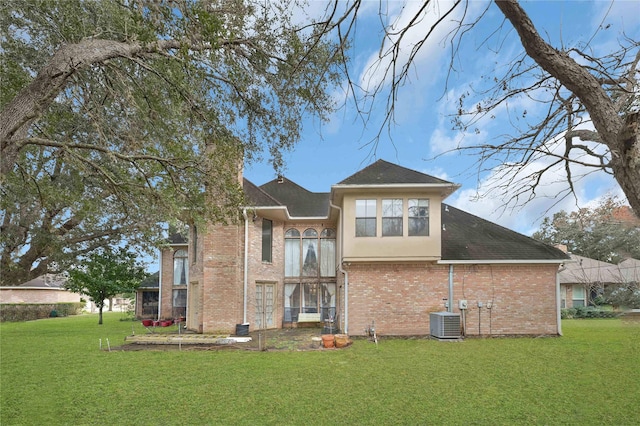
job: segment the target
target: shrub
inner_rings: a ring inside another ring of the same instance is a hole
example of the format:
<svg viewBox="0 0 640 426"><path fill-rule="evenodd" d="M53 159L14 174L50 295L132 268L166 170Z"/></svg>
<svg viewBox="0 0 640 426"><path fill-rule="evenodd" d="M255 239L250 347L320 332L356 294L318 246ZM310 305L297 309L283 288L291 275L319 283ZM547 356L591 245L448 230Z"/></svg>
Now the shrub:
<svg viewBox="0 0 640 426"><path fill-rule="evenodd" d="M561 319L576 319L599 318L613 318L617 317L620 313L610 310L606 310L595 307L580 307L561 309Z"/></svg>
<svg viewBox="0 0 640 426"><path fill-rule="evenodd" d="M6 322L27 321L55 316L61 316L76 315L81 313L85 303L77 302L66 302L64 303L54 303L32 304L23 303L11 304L2 304L0 311L0 322Z"/></svg>

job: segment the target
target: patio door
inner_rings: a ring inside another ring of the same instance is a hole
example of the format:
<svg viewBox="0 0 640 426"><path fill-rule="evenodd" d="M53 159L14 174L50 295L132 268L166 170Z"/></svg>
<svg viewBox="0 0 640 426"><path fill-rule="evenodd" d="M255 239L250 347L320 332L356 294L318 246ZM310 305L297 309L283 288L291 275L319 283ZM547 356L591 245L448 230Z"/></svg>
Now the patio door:
<svg viewBox="0 0 640 426"><path fill-rule="evenodd" d="M274 315L275 305L275 289L276 285L272 283L256 283L256 308L255 315L256 329L266 329L275 327Z"/></svg>

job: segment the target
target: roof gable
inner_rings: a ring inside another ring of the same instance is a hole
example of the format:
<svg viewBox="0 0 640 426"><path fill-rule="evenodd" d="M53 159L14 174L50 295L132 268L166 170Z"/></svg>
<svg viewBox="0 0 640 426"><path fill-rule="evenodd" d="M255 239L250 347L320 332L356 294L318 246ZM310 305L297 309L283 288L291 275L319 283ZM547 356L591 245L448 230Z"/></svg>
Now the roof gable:
<svg viewBox="0 0 640 426"><path fill-rule="evenodd" d="M243 180L243 189L245 196L246 202L253 206L259 206L263 207L270 206L278 206L282 205L281 203L266 192L261 188L257 186L247 179L245 177Z"/></svg>
<svg viewBox="0 0 640 426"><path fill-rule="evenodd" d="M315 193L307 190L294 182L282 177L280 177L269 182L259 187L263 191L271 197L287 207L289 212L292 217L326 217L329 212L329 193Z"/></svg>
<svg viewBox="0 0 640 426"><path fill-rule="evenodd" d="M568 259L567 255L558 249L506 228L448 205L442 203L442 260L499 260L503 261L558 260Z"/></svg>
<svg viewBox="0 0 640 426"><path fill-rule="evenodd" d="M378 185L401 184L451 184L450 182L413 170L385 161L381 159L341 181L338 185Z"/></svg>

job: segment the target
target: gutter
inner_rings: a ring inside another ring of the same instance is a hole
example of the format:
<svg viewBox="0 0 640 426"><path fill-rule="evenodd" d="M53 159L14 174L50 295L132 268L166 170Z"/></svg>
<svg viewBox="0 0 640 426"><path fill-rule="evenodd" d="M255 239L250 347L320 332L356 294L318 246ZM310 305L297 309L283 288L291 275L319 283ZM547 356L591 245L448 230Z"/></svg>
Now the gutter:
<svg viewBox="0 0 640 426"><path fill-rule="evenodd" d="M559 265L567 262L567 259L541 259L537 260L533 259L507 260L498 260L500 259L492 260L439 260L435 263L440 264L448 265L465 264L559 264Z"/></svg>
<svg viewBox="0 0 640 426"><path fill-rule="evenodd" d="M559 270L556 274L556 288L557 320L557 331L559 336L563 335L562 329L561 316L561 302L560 279L560 275L561 269L559 269Z"/></svg>
<svg viewBox="0 0 640 426"><path fill-rule="evenodd" d="M454 266L453 264L449 264L449 279L448 298L447 311L451 313L453 313L453 278Z"/></svg>
<svg viewBox="0 0 640 426"><path fill-rule="evenodd" d="M242 212L244 220L244 261L243 284L243 324L247 324L247 305L248 275L248 240L249 228L247 212L247 208L243 208Z"/></svg>
<svg viewBox="0 0 640 426"><path fill-rule="evenodd" d="M348 296L349 278L348 271L344 270L343 265L343 257L342 259L344 234L343 230L344 224L342 212L342 208L338 206L333 204L331 200L329 202L330 207L335 208L339 211L340 229L340 241L339 248L340 252L338 256L339 260L338 265L338 269L344 276L344 327L343 332L348 335Z"/></svg>
<svg viewBox="0 0 640 426"><path fill-rule="evenodd" d="M158 304L157 321L159 321L161 316L162 300L162 265L163 261L162 257L162 249L159 249L159 287Z"/></svg>

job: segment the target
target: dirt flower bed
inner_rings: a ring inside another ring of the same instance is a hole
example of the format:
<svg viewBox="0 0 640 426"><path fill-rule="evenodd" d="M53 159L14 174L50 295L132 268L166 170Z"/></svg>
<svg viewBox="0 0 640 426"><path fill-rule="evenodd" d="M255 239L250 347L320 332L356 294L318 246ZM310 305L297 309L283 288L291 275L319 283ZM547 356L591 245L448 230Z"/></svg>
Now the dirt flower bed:
<svg viewBox="0 0 640 426"><path fill-rule="evenodd" d="M153 350L158 351L185 350L196 351L211 350L215 351L220 350L279 351L299 351L326 350L322 347L321 334L322 330L314 328L287 328L273 330L253 331L249 333L248 337L251 337L251 341L246 343L204 344L156 344L134 343L126 344L111 350L119 350L130 351Z"/></svg>

